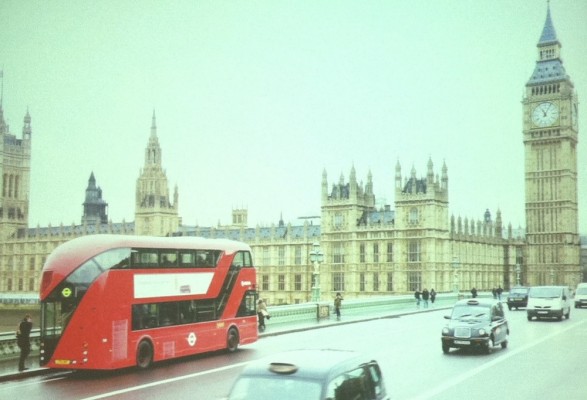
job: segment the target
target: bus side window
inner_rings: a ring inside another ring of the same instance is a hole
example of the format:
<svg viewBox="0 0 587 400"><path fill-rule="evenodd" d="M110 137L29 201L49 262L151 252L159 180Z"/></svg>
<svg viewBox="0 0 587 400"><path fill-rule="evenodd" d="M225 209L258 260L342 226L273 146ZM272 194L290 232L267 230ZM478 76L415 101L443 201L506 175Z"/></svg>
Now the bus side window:
<svg viewBox="0 0 587 400"><path fill-rule="evenodd" d="M177 252L173 251L161 251L160 254L160 267L164 268L175 267L177 266Z"/></svg>
<svg viewBox="0 0 587 400"><path fill-rule="evenodd" d="M193 251L190 251L186 250L184 251L180 251L179 254L179 266L182 267L187 268L194 267L195 265L195 256Z"/></svg>

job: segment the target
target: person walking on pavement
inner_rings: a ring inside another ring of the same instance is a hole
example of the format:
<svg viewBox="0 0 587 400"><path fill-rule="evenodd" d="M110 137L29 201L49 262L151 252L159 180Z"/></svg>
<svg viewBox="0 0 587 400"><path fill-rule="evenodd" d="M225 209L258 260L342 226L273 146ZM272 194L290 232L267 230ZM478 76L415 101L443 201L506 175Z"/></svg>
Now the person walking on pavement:
<svg viewBox="0 0 587 400"><path fill-rule="evenodd" d="M434 289L432 288L430 291L430 298L432 306L433 306L435 301L436 295L436 293Z"/></svg>
<svg viewBox="0 0 587 400"><path fill-rule="evenodd" d="M428 290L425 287L422 292L422 297L424 304L424 308L428 308L428 304L429 298L430 295Z"/></svg>
<svg viewBox="0 0 587 400"><path fill-rule="evenodd" d="M497 295L497 297L500 302L501 300L501 296L503 292L503 290L501 286L498 286L497 291L496 289Z"/></svg>
<svg viewBox="0 0 587 400"><path fill-rule="evenodd" d="M477 290L474 286L471 290L472 298L476 298L477 296Z"/></svg>
<svg viewBox="0 0 587 400"><path fill-rule="evenodd" d="M416 300L416 304L417 308L420 308L421 296L421 291L420 293L419 289L416 289L415 293L414 291L414 296Z"/></svg>
<svg viewBox="0 0 587 400"><path fill-rule="evenodd" d="M342 301L343 299L341 294L339 293L341 292L337 292L334 301L334 305L335 313L337 317L337 320L340 320L341 314L340 310Z"/></svg>
<svg viewBox="0 0 587 400"><path fill-rule="evenodd" d="M30 353L31 346L30 343L30 333L32 329L32 318L28 313L24 318L19 324L16 336L17 336L17 344L20 349L20 354L18 370L23 371L29 368L25 368L25 361Z"/></svg>
<svg viewBox="0 0 587 400"><path fill-rule="evenodd" d="M259 331L263 332L266 328L265 323L265 318L270 319L270 315L268 312L265 302L261 299L259 299L258 302L257 309L258 321Z"/></svg>

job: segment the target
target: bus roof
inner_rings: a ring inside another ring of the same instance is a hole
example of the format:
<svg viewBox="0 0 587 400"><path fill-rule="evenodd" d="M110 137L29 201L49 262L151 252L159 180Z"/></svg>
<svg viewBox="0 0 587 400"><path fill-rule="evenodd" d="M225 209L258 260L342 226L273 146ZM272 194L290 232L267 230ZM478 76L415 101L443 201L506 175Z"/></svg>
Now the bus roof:
<svg viewBox="0 0 587 400"><path fill-rule="evenodd" d="M197 237L159 237L105 234L85 236L73 239L60 245L50 254L45 263L42 271L53 271L58 281L69 275L75 269L91 258L110 249L121 248L144 248L167 249L222 250L229 254L239 251L252 251L247 243L226 239L213 239Z"/></svg>

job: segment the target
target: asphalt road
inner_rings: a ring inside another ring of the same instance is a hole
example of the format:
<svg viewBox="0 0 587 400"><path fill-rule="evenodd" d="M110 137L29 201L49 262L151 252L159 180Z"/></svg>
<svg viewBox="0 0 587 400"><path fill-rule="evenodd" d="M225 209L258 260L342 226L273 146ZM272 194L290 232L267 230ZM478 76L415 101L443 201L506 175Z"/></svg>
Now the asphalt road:
<svg viewBox="0 0 587 400"><path fill-rule="evenodd" d="M0 383L0 399L24 398L28 400L54 398L62 400L75 399L220 399L226 396L234 379L247 362L277 351L299 348L345 348L359 350L370 354L380 362L387 388L393 399L448 400L471 398L477 400L503 398L520 400L529 399L561 398L567 400L584 399L587 392L587 386L582 378L587 352L584 342L587 335L587 309L571 309L571 320L527 322L525 310L505 312L510 324L511 332L508 349L496 348L490 355L453 349L447 356L441 350L440 331L444 323L443 315L449 312L443 310L331 327L262 338L257 343L243 347L235 354L217 353L157 364L153 369L143 372L131 369L110 373L90 373L58 374ZM288 398L282 395L275 398Z"/></svg>

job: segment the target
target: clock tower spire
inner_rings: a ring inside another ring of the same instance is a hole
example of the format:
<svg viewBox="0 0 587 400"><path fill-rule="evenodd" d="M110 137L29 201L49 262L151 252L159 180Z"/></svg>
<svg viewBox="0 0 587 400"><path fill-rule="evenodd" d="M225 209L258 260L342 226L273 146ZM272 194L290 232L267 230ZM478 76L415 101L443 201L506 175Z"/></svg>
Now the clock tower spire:
<svg viewBox="0 0 587 400"><path fill-rule="evenodd" d="M537 47L538 56L534 70L526 85L523 101L523 137L525 153L525 208L527 231L527 250L525 265L529 285L554 284L575 286L579 278L580 251L578 230L577 157L578 128L577 123L578 99L572 82L565 70L561 56L561 44L557 37L548 3L546 19Z"/></svg>

